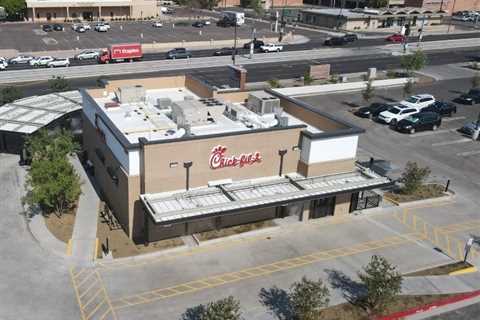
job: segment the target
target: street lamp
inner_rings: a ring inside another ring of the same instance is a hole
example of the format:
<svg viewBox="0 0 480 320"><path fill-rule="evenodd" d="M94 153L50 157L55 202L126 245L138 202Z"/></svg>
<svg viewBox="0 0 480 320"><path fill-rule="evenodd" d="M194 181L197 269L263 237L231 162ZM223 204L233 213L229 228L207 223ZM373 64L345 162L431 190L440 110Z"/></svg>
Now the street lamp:
<svg viewBox="0 0 480 320"><path fill-rule="evenodd" d="M283 161L284 157L287 152L287 150L285 149L281 149L283 150L279 150L278 153L280 157L280 163L279 172L279 176L282 176L283 172Z"/></svg>
<svg viewBox="0 0 480 320"><path fill-rule="evenodd" d="M189 189L189 185L190 185L189 181L190 177L190 169L193 164L192 160L187 162L184 162L183 165L186 170L186 188L187 192Z"/></svg>

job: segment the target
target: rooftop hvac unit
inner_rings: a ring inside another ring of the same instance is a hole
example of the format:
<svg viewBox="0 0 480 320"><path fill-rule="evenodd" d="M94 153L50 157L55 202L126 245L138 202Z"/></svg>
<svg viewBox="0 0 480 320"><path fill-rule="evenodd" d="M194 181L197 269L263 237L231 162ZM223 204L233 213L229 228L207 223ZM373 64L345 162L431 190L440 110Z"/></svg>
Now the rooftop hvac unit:
<svg viewBox="0 0 480 320"><path fill-rule="evenodd" d="M247 107L252 111L260 115L274 113L277 108L280 108L280 101L278 98L274 97L263 91L255 92L250 93L248 99L247 103Z"/></svg>
<svg viewBox="0 0 480 320"><path fill-rule="evenodd" d="M279 127L287 127L288 125L288 117L282 116L277 116L278 124Z"/></svg>
<svg viewBox="0 0 480 320"><path fill-rule="evenodd" d="M172 104L172 100L169 98L158 98L157 101L157 105L156 105L158 109L168 109Z"/></svg>
<svg viewBox="0 0 480 320"><path fill-rule="evenodd" d="M141 102L145 101L146 97L146 92L144 87L140 85L136 85L134 86L129 86L119 87L117 90L116 95L120 103L130 103Z"/></svg>

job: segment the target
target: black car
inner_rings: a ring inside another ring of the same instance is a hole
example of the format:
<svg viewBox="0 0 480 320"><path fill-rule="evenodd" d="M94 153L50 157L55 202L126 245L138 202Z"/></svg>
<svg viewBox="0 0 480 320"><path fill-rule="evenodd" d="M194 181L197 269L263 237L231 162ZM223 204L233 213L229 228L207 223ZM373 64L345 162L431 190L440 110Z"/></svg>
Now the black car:
<svg viewBox="0 0 480 320"><path fill-rule="evenodd" d="M468 136L472 136L476 130L480 127L475 121L470 121L457 130L459 132L464 134Z"/></svg>
<svg viewBox="0 0 480 320"><path fill-rule="evenodd" d="M345 34L343 37L346 42L353 42L357 40L358 40L358 36L355 34Z"/></svg>
<svg viewBox="0 0 480 320"><path fill-rule="evenodd" d="M214 56L225 56L232 55L235 49L227 47L226 48L222 48L214 52ZM238 48L236 53L237 55L238 53Z"/></svg>
<svg viewBox="0 0 480 320"><path fill-rule="evenodd" d="M53 29L51 25L44 25L43 24L42 29L44 32L49 32L53 31Z"/></svg>
<svg viewBox="0 0 480 320"><path fill-rule="evenodd" d="M343 37L332 37L330 38L329 38L324 41L324 45L331 46L344 45L348 43L348 41Z"/></svg>
<svg viewBox="0 0 480 320"><path fill-rule="evenodd" d="M192 57L192 53L184 48L176 48L167 52L166 57L168 59L177 59L190 58Z"/></svg>
<svg viewBox="0 0 480 320"><path fill-rule="evenodd" d="M435 112L439 114L441 115L439 116L445 116L447 115L451 117L451 116L457 112L457 108L455 104L449 102L439 101L435 101L434 103L429 106L422 109L422 112Z"/></svg>
<svg viewBox="0 0 480 320"><path fill-rule="evenodd" d="M193 23L192 26L197 28L201 28L205 27L206 24L204 22L200 21L197 21Z"/></svg>
<svg viewBox="0 0 480 320"><path fill-rule="evenodd" d="M56 31L63 31L64 29L64 27L60 24L54 24L53 26L53 30Z"/></svg>
<svg viewBox="0 0 480 320"><path fill-rule="evenodd" d="M469 89L471 90L467 93L462 95L455 99L455 101L464 104L468 104L472 105L480 102L480 88L476 88L472 89Z"/></svg>
<svg viewBox="0 0 480 320"><path fill-rule="evenodd" d="M410 116L405 119L399 121L396 126L396 129L401 132L406 132L412 134L418 131L427 130L436 130L441 124L441 118L439 114L435 112L422 112L420 113L414 114Z"/></svg>
<svg viewBox="0 0 480 320"><path fill-rule="evenodd" d="M383 103L373 103L369 106L360 108L355 111L354 114L359 117L366 118L372 118L370 119L376 118L379 114L380 113L387 110L393 106Z"/></svg>
<svg viewBox="0 0 480 320"><path fill-rule="evenodd" d="M236 24L234 20L225 18L220 20L216 23L217 26L222 27L232 27Z"/></svg>
<svg viewBox="0 0 480 320"><path fill-rule="evenodd" d="M260 40L255 39L253 40L254 48L255 49L260 49L260 47L265 45L265 43L264 42ZM250 49L250 44L253 42L251 41L249 42L244 44L243 47L245 49Z"/></svg>

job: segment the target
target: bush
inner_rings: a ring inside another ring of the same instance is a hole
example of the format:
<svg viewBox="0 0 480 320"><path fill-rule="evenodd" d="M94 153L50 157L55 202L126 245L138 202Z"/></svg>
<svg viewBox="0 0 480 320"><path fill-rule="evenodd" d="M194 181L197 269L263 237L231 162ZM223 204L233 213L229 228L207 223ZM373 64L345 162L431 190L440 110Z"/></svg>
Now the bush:
<svg viewBox="0 0 480 320"><path fill-rule="evenodd" d="M0 105L7 104L5 103L10 103L23 97L23 93L22 92L19 88L15 87L7 87L0 90Z"/></svg>
<svg viewBox="0 0 480 320"><path fill-rule="evenodd" d="M60 76L56 76L51 79L48 80L48 84L50 89L54 92L59 92L66 91L70 90L70 86L69 82L65 78Z"/></svg>
<svg viewBox="0 0 480 320"><path fill-rule="evenodd" d="M268 80L268 84L269 84L271 88L279 88L281 87L280 83L278 79L270 79L272 80Z"/></svg>
<svg viewBox="0 0 480 320"><path fill-rule="evenodd" d="M303 77L304 85L310 85L314 80L311 76L309 71L306 71Z"/></svg>
<svg viewBox="0 0 480 320"><path fill-rule="evenodd" d="M294 313L297 319L306 320L312 320L321 319L321 309L329 305L329 290L323 283L321 279L314 281L309 280L303 277L300 282L294 283L289 294L289 298Z"/></svg>
<svg viewBox="0 0 480 320"><path fill-rule="evenodd" d="M414 81L411 79L409 79L405 84L403 88L403 96L408 96L412 94L414 90Z"/></svg>
<svg viewBox="0 0 480 320"><path fill-rule="evenodd" d="M424 185L424 181L427 179L431 172L428 167L420 168L416 162L408 162L405 167L405 169L401 176L399 181L403 183L402 190L401 188L402 193L410 195L416 193Z"/></svg>

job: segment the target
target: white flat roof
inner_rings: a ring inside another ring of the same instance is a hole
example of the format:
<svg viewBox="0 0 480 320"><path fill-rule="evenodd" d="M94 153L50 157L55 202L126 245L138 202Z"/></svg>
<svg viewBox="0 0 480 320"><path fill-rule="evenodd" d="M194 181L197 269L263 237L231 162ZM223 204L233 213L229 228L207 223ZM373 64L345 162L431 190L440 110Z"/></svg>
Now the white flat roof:
<svg viewBox="0 0 480 320"><path fill-rule="evenodd" d="M0 130L19 133L30 134L45 126L68 113L78 110L82 108L82 99L81 94L77 91L64 92L49 94L41 96L34 96L14 101L14 102L0 106Z"/></svg>
<svg viewBox="0 0 480 320"><path fill-rule="evenodd" d="M172 221L214 214L221 214L228 211L243 209L247 210L259 206L267 206L288 201L300 201L307 198L368 188L370 189L390 183L389 179L379 175L368 169L359 169L353 172L326 176L305 178L297 174L284 177L273 177L251 180L246 180L209 187L197 188L192 190L151 194L144 194L140 196L147 210L156 222L167 223Z"/></svg>
<svg viewBox="0 0 480 320"><path fill-rule="evenodd" d="M212 113L212 121L200 121L191 125L189 129L191 135L200 136L236 132L273 127L278 124L274 113L260 115L250 110L242 103L231 103L227 101L218 101L220 108L235 107L236 117L232 117L213 109L209 110L207 99L202 99L189 90L183 87L178 88L156 89L145 90L145 98L136 102L124 103L118 102L115 92L109 92L106 97L94 98L98 106L130 143L137 143L140 138L145 138L149 141L155 141L179 138L183 137L187 132L178 120L174 120L174 110L172 106L177 103L175 108L190 111L196 108ZM313 127L283 111L282 116L287 117L289 126L296 125L305 125L312 133L320 133L319 129ZM161 106L161 99L171 101L169 106ZM192 106L188 105L190 100Z"/></svg>

